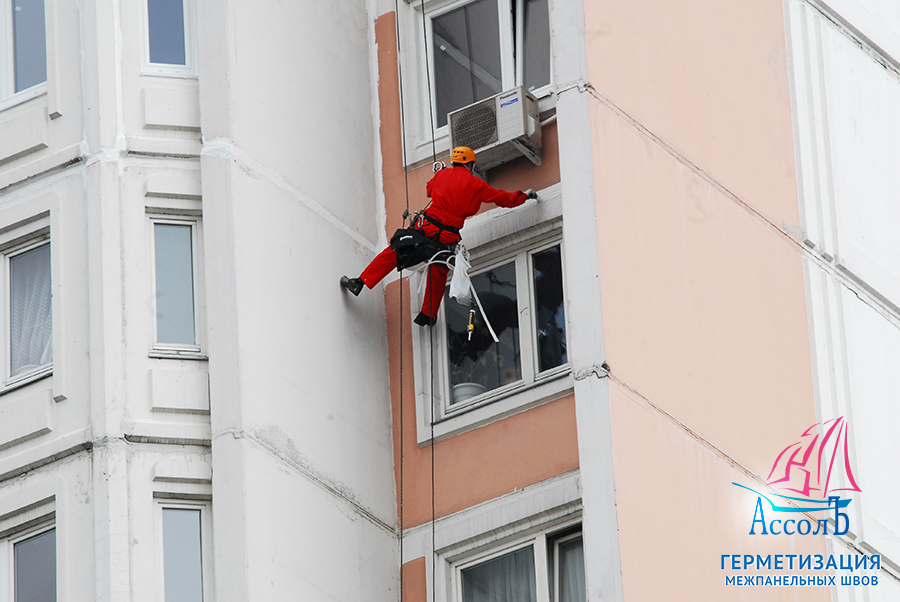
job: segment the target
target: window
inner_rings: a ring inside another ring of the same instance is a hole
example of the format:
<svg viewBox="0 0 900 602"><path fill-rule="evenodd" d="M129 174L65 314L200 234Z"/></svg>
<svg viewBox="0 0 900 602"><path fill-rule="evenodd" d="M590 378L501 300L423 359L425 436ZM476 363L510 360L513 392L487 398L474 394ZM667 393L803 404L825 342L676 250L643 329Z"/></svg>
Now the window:
<svg viewBox="0 0 900 602"><path fill-rule="evenodd" d="M468 309L448 297L444 301L446 359L449 389L446 393L445 415L501 394L532 385L567 370L566 331L563 288L561 243L555 242L547 246L525 249L480 271L473 270L471 280L491 327L496 334L499 342L495 342L480 310L475 306ZM474 326L470 336L468 330L470 315Z"/></svg>
<svg viewBox="0 0 900 602"><path fill-rule="evenodd" d="M151 220L154 264L155 332L155 348L172 352L200 352L200 347L198 334L195 249L197 248L198 222L194 221L158 218Z"/></svg>
<svg viewBox="0 0 900 602"><path fill-rule="evenodd" d="M517 545L459 564L456 568L456 601L461 602L574 602L586 602L586 590L582 537L581 532L568 532L563 534L539 535Z"/></svg>
<svg viewBox="0 0 900 602"><path fill-rule="evenodd" d="M201 507L163 507L162 512L163 534L164 582L165 602L203 602L203 566L201 516Z"/></svg>
<svg viewBox="0 0 900 602"><path fill-rule="evenodd" d="M193 74L193 58L191 16L191 0L146 0L147 36L146 58L150 72L158 74L167 74L178 75Z"/></svg>
<svg viewBox="0 0 900 602"><path fill-rule="evenodd" d="M455 3L430 15L430 30L429 55L432 60L432 81L436 127L446 126L448 113L516 86L523 86L531 91L546 88L551 82L550 59L550 38L548 0L475 0L465 4Z"/></svg>
<svg viewBox="0 0 900 602"><path fill-rule="evenodd" d="M8 600L12 602L56 602L57 597L56 534L55 528L45 526L32 530L0 543L0 600ZM9 579L3 579L4 575L9 575Z"/></svg>
<svg viewBox="0 0 900 602"><path fill-rule="evenodd" d="M50 241L40 241L6 254L8 307L7 324L9 358L7 362L7 384L49 372L52 367L52 315Z"/></svg>
<svg viewBox="0 0 900 602"><path fill-rule="evenodd" d="M0 108L41 92L45 89L39 86L47 81L46 33L44 0L0 0Z"/></svg>

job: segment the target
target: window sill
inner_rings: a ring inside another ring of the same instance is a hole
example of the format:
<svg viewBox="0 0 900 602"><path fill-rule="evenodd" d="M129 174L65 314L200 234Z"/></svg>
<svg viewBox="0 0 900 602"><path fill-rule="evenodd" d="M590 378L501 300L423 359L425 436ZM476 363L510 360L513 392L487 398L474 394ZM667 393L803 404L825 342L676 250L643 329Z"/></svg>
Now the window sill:
<svg viewBox="0 0 900 602"><path fill-rule="evenodd" d="M437 441L469 431L560 398L572 393L574 389L574 378L569 365L557 371L546 375L532 383L518 385L486 393L464 407L451 411L445 416L437 420L434 425L434 437ZM418 421L417 438L419 444L424 445L430 443L431 427L422 409L427 407L426 395L421 395L419 400L420 416L426 419Z"/></svg>
<svg viewBox="0 0 900 602"><path fill-rule="evenodd" d="M167 350L157 349L149 352L148 357L156 359L174 359L185 360L206 361L210 358L205 354L198 351L178 350Z"/></svg>
<svg viewBox="0 0 900 602"><path fill-rule="evenodd" d="M7 382L0 390L0 396L26 386L42 379L52 376L53 372L53 365L50 364L28 374L16 377L15 379Z"/></svg>
<svg viewBox="0 0 900 602"><path fill-rule="evenodd" d="M14 107L25 103L31 100L47 94L47 84L44 82L33 87L17 93L10 97L0 102L0 111L5 111Z"/></svg>

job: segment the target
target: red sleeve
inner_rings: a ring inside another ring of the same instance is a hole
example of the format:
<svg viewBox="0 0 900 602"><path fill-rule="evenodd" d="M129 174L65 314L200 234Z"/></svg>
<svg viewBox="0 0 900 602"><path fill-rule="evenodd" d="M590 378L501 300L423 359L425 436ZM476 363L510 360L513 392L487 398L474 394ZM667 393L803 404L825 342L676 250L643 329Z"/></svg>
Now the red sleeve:
<svg viewBox="0 0 900 602"><path fill-rule="evenodd" d="M523 204L527 200L527 196L520 191L510 192L495 189L482 180L477 179L478 185L477 196L478 200L483 203L494 203L501 207L509 208L516 207Z"/></svg>

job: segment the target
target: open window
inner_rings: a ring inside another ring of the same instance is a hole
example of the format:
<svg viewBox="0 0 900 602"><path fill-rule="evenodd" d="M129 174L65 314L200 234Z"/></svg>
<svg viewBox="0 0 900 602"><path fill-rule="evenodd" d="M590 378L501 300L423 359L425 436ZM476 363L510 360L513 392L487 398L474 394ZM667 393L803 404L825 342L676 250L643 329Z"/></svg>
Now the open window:
<svg viewBox="0 0 900 602"><path fill-rule="evenodd" d="M44 0L0 0L0 110L46 91L47 65L45 13Z"/></svg>

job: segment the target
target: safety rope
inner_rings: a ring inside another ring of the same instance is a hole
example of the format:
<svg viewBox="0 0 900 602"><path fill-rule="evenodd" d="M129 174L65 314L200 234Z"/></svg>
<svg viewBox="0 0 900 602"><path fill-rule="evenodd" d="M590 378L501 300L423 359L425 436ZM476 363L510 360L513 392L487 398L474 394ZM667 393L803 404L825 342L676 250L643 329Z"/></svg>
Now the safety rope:
<svg viewBox="0 0 900 602"><path fill-rule="evenodd" d="M432 160L434 164L437 164L436 153L435 132L430 73L430 67L428 51L428 47L427 24L425 16L425 0L421 0L420 4L424 50L426 81L426 87L428 96L429 120L431 132Z"/></svg>
<svg viewBox="0 0 900 602"><path fill-rule="evenodd" d="M403 567L404 563L403 544L404 512L404 405L403 392L404 384L403 371L404 367L403 346L403 274L402 269L399 274L399 284L398 288L400 317L399 324L400 349L399 386L399 419L400 423L399 446L399 505L398 528L399 567L399 601L403 602ZM394 0L395 10L395 33L397 50L398 79L400 115L402 167L404 172L405 192L405 208L402 226L406 227L406 220L409 215L409 179L406 167L407 163L402 69L400 32L399 23L399 11L398 0Z"/></svg>

